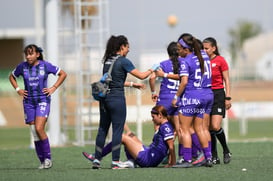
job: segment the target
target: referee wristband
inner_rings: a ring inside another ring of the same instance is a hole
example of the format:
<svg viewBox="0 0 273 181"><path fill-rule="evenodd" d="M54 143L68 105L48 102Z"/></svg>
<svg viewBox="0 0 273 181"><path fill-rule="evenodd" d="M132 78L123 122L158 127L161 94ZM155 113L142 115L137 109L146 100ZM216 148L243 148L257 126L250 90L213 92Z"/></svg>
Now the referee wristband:
<svg viewBox="0 0 273 181"><path fill-rule="evenodd" d="M18 87L15 89L16 91L17 92L21 89Z"/></svg>
<svg viewBox="0 0 273 181"><path fill-rule="evenodd" d="M156 94L156 91L152 91L151 94Z"/></svg>
<svg viewBox="0 0 273 181"><path fill-rule="evenodd" d="M167 78L168 74L169 73L164 73L164 78Z"/></svg>
<svg viewBox="0 0 273 181"><path fill-rule="evenodd" d="M133 87L133 83L134 84L131 80L130 85L130 87Z"/></svg>

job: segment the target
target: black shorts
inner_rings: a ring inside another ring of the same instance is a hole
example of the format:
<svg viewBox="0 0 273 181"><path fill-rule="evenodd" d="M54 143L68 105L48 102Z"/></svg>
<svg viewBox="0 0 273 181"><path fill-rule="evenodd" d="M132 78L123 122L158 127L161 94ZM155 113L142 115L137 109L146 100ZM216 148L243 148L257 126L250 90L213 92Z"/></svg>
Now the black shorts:
<svg viewBox="0 0 273 181"><path fill-rule="evenodd" d="M214 101L211 113L211 115L222 115L224 119L226 111L225 106L225 93L224 89L215 89L213 90L212 90L214 94Z"/></svg>

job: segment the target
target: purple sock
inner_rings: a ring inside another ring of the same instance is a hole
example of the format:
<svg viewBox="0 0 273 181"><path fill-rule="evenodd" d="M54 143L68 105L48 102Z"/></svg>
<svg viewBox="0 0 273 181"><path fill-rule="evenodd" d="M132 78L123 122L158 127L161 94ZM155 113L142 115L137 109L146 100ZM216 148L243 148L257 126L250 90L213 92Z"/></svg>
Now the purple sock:
<svg viewBox="0 0 273 181"><path fill-rule="evenodd" d="M106 156L108 154L112 151L112 142L108 143L102 150L102 157Z"/></svg>
<svg viewBox="0 0 273 181"><path fill-rule="evenodd" d="M187 148L183 147L183 156L185 161L190 162L192 161L192 148Z"/></svg>
<svg viewBox="0 0 273 181"><path fill-rule="evenodd" d="M198 148L194 145L196 144L192 144L192 157L196 157L194 158L198 157Z"/></svg>
<svg viewBox="0 0 273 181"><path fill-rule="evenodd" d="M209 150L212 150L211 144L211 140L210 142L209 140L208 145Z"/></svg>
<svg viewBox="0 0 273 181"><path fill-rule="evenodd" d="M43 152L42 148L43 150L42 145L42 141L40 140L38 141L34 141L34 142L36 153L41 163L45 162L44 161Z"/></svg>
<svg viewBox="0 0 273 181"><path fill-rule="evenodd" d="M211 151L209 147L205 147L207 148L203 148L203 150L206 160L210 160L209 159L211 160L212 159L212 155Z"/></svg>
<svg viewBox="0 0 273 181"><path fill-rule="evenodd" d="M183 144L179 144L178 147L178 156L183 156Z"/></svg>
<svg viewBox="0 0 273 181"><path fill-rule="evenodd" d="M44 157L45 158L47 158L51 160L51 153L50 146L48 138L44 140L41 140L42 149Z"/></svg>
<svg viewBox="0 0 273 181"><path fill-rule="evenodd" d="M194 133L190 136L192 137L192 142L195 147L196 147L197 151L200 151L201 153L202 149L200 142L196 133Z"/></svg>

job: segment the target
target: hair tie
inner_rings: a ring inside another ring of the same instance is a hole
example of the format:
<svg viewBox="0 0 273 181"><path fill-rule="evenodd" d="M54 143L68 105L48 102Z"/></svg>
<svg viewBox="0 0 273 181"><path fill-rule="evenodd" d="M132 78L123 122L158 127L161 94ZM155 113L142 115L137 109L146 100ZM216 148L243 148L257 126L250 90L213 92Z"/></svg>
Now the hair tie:
<svg viewBox="0 0 273 181"><path fill-rule="evenodd" d="M37 47L38 52L42 53L43 51L44 50L40 47Z"/></svg>

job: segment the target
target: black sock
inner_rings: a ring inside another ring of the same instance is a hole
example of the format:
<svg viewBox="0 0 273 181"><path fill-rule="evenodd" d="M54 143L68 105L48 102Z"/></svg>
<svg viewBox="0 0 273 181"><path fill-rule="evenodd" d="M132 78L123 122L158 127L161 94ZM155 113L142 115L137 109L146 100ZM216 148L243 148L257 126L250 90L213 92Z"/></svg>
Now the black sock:
<svg viewBox="0 0 273 181"><path fill-rule="evenodd" d="M220 130L219 129L216 133L215 131L216 135L217 139L218 139L222 146L224 154L225 153L229 153L230 152L226 142L226 139L224 131L221 127Z"/></svg>
<svg viewBox="0 0 273 181"><path fill-rule="evenodd" d="M217 142L216 135L214 131L210 131L211 139L211 148L212 156L214 157L218 157L217 150Z"/></svg>

